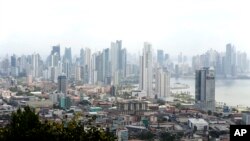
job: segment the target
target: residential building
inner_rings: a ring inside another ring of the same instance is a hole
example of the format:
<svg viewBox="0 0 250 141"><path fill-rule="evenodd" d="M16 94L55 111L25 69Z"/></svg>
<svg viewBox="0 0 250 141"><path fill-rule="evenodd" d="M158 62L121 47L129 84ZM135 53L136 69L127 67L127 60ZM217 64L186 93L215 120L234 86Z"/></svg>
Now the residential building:
<svg viewBox="0 0 250 141"><path fill-rule="evenodd" d="M210 111L209 110L213 112L215 111L215 73L213 68L201 68L203 69L196 70L195 85L195 96L196 106L202 110L206 111Z"/></svg>

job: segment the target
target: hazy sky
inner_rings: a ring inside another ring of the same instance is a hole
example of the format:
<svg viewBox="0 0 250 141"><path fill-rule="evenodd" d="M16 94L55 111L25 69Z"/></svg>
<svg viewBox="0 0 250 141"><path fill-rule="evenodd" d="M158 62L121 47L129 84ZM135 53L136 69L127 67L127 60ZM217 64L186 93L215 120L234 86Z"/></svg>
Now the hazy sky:
<svg viewBox="0 0 250 141"><path fill-rule="evenodd" d="M72 47L73 53L77 55L81 47L88 47L94 50L99 50L103 48L110 47L110 42L119 39L123 40L123 46L127 48L129 52L137 52L142 50L143 42L147 41L152 43L154 50L161 48L170 53L176 56L181 51L185 54L194 54L201 53L211 48L224 52L226 43L231 42L240 50L250 52L250 20L250 10L248 1L234 0L235 1L225 0L150 0L90 0L86 1L82 0L0 0L0 56L8 53L25 54L37 52L43 55L49 55L52 46L60 43L62 48L67 47Z"/></svg>

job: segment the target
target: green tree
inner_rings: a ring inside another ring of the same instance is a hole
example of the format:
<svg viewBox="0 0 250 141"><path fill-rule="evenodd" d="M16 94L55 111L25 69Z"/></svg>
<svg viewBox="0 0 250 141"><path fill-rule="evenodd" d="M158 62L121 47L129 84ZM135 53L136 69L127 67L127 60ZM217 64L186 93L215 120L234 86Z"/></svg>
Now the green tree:
<svg viewBox="0 0 250 141"><path fill-rule="evenodd" d="M137 135L137 138L141 140L149 140L147 141L153 140L153 139L155 135L149 131L143 131Z"/></svg>
<svg viewBox="0 0 250 141"><path fill-rule="evenodd" d="M76 141L86 140L105 141L111 141L115 140L115 136L111 134L106 132L102 129L98 127L93 126L92 123L95 119L95 117L87 117L87 123L83 124L77 117L67 123L65 128L64 123L58 123L46 121L42 122L39 120L39 116L32 111L29 107L25 107L24 110L18 109L17 112L13 113L11 117L10 124L3 128L0 128L0 140L3 141L12 140L10 141L21 140L32 140L41 141L39 140L46 141L59 141L63 140Z"/></svg>
<svg viewBox="0 0 250 141"><path fill-rule="evenodd" d="M208 115L212 115L212 111L210 110L208 110Z"/></svg>
<svg viewBox="0 0 250 141"><path fill-rule="evenodd" d="M158 99L157 102L159 105L165 105L165 101L160 99Z"/></svg>
<svg viewBox="0 0 250 141"><path fill-rule="evenodd" d="M178 109L182 109L182 107L181 103L178 103L174 106Z"/></svg>

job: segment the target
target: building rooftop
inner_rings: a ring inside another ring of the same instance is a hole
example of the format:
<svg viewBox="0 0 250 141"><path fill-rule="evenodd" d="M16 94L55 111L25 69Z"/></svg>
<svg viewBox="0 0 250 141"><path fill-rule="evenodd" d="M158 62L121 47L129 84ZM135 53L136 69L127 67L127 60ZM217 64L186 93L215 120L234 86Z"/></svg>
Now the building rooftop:
<svg viewBox="0 0 250 141"><path fill-rule="evenodd" d="M196 118L189 118L188 120L193 123L204 124L208 124L208 122L203 119L199 118L200 119Z"/></svg>

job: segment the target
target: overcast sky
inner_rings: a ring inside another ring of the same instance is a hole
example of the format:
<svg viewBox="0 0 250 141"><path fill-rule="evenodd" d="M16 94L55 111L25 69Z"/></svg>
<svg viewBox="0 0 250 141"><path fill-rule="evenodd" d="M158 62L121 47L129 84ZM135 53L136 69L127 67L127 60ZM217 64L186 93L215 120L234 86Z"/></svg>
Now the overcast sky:
<svg viewBox="0 0 250 141"><path fill-rule="evenodd" d="M86 1L82 0L0 0L0 55L11 54L29 54L37 52L43 55L48 55L53 45L60 44L64 54L64 47L71 47L75 55L83 47L88 47L94 50L100 50L103 48L110 47L110 42L118 39L123 41L123 46L127 48L129 52L137 52L142 50L144 40L152 43L154 50L161 48L173 55L177 55L180 51L184 54L194 54L201 53L211 48L221 51L225 51L225 45L230 42L234 44L238 50L250 52L250 20L250 10L248 1L234 0L235 1L225 0L149 0L90 0Z"/></svg>

